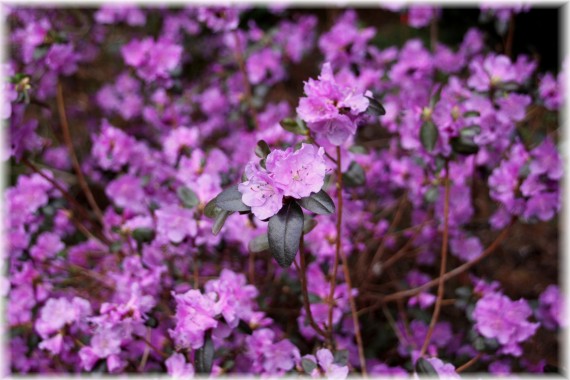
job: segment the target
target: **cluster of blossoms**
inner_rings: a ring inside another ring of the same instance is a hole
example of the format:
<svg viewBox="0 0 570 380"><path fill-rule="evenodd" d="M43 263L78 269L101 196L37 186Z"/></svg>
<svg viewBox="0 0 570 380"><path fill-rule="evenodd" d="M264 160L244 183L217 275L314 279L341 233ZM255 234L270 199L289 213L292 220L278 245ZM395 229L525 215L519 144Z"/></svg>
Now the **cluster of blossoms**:
<svg viewBox="0 0 570 380"><path fill-rule="evenodd" d="M245 204L251 207L253 214L259 219L264 220L274 215L281 209L283 202L283 197L292 197L298 199L306 197L321 190L324 184L325 175L327 168L324 158L324 151L322 147L318 149L312 144L303 144L298 151L291 148L284 150L275 150L270 153L265 160L265 168L260 167L254 161L247 164L245 171L246 181L239 184L238 188L242 195L242 199Z"/></svg>
<svg viewBox="0 0 570 380"><path fill-rule="evenodd" d="M285 375L343 378L359 371L374 376L406 376L423 372L457 378L458 372L543 372L558 365L555 353L536 362L536 338L551 346L565 321L562 314L564 293L557 285L557 217L561 207L563 163L559 149L559 110L564 106L563 85L568 65L550 73L533 57L513 53L492 38L495 31L505 40L519 13L532 11L526 6L481 6L481 15L495 23L471 25L458 44L426 43L430 29L443 28L445 9L431 5L391 6L385 12L405 34L411 26L419 36L388 47L381 30L366 24L360 10L333 11L327 25L319 13L277 5L266 7L154 7L104 5L95 10L7 6L9 56L3 64L3 113L9 137L6 156L12 171L4 195L6 286L9 370L13 373L166 373L175 377L234 374ZM449 247L444 295L436 290L443 246ZM432 324L432 311L440 308L439 318Z"/></svg>

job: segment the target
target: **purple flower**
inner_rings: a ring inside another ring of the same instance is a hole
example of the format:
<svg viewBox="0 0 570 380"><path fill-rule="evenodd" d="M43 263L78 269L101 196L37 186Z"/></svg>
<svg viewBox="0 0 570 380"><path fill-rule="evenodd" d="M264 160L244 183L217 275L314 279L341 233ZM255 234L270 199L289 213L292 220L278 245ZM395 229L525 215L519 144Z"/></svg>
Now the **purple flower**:
<svg viewBox="0 0 570 380"><path fill-rule="evenodd" d="M529 167L531 174L540 175L544 174L549 178L553 180L560 180L564 172L562 162L561 156L552 140L547 137L541 144L530 152L532 159Z"/></svg>
<svg viewBox="0 0 570 380"><path fill-rule="evenodd" d="M501 352L515 356L519 356L523 353L519 344L533 335L539 327L538 323L527 322L527 318L532 315L532 310L525 300L512 301L507 297L500 293L487 293L477 303L473 312L473 317L476 322L475 327L480 334L485 337L490 339L495 338L502 346Z"/></svg>
<svg viewBox="0 0 570 380"><path fill-rule="evenodd" d="M170 335L179 348L185 348L198 349L204 345L204 334L206 330L214 328L218 326L218 322L215 318L217 313L215 309L215 294L211 293L204 295L197 290L190 290L183 294L173 294L176 302L176 312L175 316L176 324L175 329L169 329Z"/></svg>
<svg viewBox="0 0 570 380"><path fill-rule="evenodd" d="M469 86L479 91L488 91L492 86L494 87L507 82L514 82L519 83L517 73L515 67L507 56L501 55L489 55L483 60L479 59L473 61L470 65L471 75L467 82Z"/></svg>
<svg viewBox="0 0 570 380"><path fill-rule="evenodd" d="M539 297L539 306L536 312L537 319L541 321L542 325L548 329L555 330L556 328L564 326L563 319L564 299L558 286L554 285L549 285Z"/></svg>
<svg viewBox="0 0 570 380"><path fill-rule="evenodd" d="M160 79L165 79L169 78L169 72L173 70L179 65L182 54L182 47L170 41L162 39L155 41L151 38L146 38L142 40L133 40L121 48L121 52L126 64L135 68L138 76L147 82L151 82Z"/></svg>
<svg viewBox="0 0 570 380"><path fill-rule="evenodd" d="M429 6L419 5L414 6L410 6L408 13L408 21L409 25L415 28L421 28L429 25L432 20L433 19L438 17L441 11L439 8Z"/></svg>
<svg viewBox="0 0 570 380"><path fill-rule="evenodd" d="M276 214L281 208L283 204L283 191L276 187L275 181L268 173L257 168L250 162L246 167L245 172L248 180L238 185L238 189L242 194L242 200L246 205L250 206L253 214L262 221Z"/></svg>
<svg viewBox="0 0 570 380"><path fill-rule="evenodd" d="M131 174L125 174L110 182L105 191L107 195L117 206L136 213L142 213L147 209L145 193L142 186L140 178Z"/></svg>
<svg viewBox="0 0 570 380"><path fill-rule="evenodd" d="M268 155L266 161L267 170L273 178L275 185L283 191L284 196L290 196L299 199L320 191L324 184L324 180L326 169L326 165L324 159L324 150L322 147L317 149L313 144L302 144L301 149L294 151L292 147L284 151L275 150Z"/></svg>
<svg viewBox="0 0 570 380"><path fill-rule="evenodd" d="M187 237L194 237L197 233L197 224L192 211L173 204L168 204L155 212L157 220L157 236L167 241L177 244L183 241Z"/></svg>
<svg viewBox="0 0 570 380"><path fill-rule="evenodd" d="M316 352L316 356L319 365L324 372L324 375L328 378L341 379L345 379L347 376L349 371L347 366L341 366L334 363L334 358L331 352L327 349L320 349Z"/></svg>
<svg viewBox="0 0 570 380"><path fill-rule="evenodd" d="M270 48L264 48L250 55L247 60L246 67L247 73L249 80L252 84L258 84L263 82L269 85L284 79L285 73L281 62L282 58L280 52Z"/></svg>
<svg viewBox="0 0 570 380"><path fill-rule="evenodd" d="M563 76L560 73L557 81L551 73L546 73L540 80L539 86L538 90L540 98L543 100L545 107L551 110L557 110L561 106L563 102L562 81Z"/></svg>
<svg viewBox="0 0 570 380"><path fill-rule="evenodd" d="M54 233L49 232L45 232L38 236L37 240L35 245L31 248L30 253L33 258L42 261L46 259L54 257L57 253L63 250L65 246L58 235Z"/></svg>
<svg viewBox="0 0 570 380"><path fill-rule="evenodd" d="M308 127L317 133L325 136L334 145L341 145L351 136L355 134L359 117L368 108L369 102L366 96L372 96L368 92L364 94L357 92L355 88L338 83L335 79L332 71L331 64L327 62L323 66L321 74L317 80L310 79L305 83L304 90L306 97L301 98L297 110L300 117L307 123Z"/></svg>
<svg viewBox="0 0 570 380"><path fill-rule="evenodd" d="M76 323L81 319L91 314L91 307L88 301L79 297L75 297L70 301L64 298L49 298L40 312L40 316L35 323L35 329L43 338L47 338L51 334L58 331L67 324Z"/></svg>
<svg viewBox="0 0 570 380"><path fill-rule="evenodd" d="M252 285L246 285L246 279L244 274L237 274L227 269L223 269L218 280L209 280L205 286L205 291L209 293L217 293L216 309L224 318L229 327L234 328L238 325L240 319L248 322L252 316L254 305L254 300L258 293L256 288Z"/></svg>
<svg viewBox="0 0 570 380"><path fill-rule="evenodd" d="M79 55L74 52L74 48L72 44L53 44L50 48L45 58L47 66L52 70L62 74L68 76L74 73L77 69L77 63L79 59Z"/></svg>
<svg viewBox="0 0 570 380"><path fill-rule="evenodd" d="M299 350L288 340L283 340L274 344L275 334L272 330L265 328L254 330L252 335L246 337L245 340L247 349L246 356L252 361L251 372L256 373L260 373L272 375L282 375L286 372L294 368L295 364L300 358Z"/></svg>
<svg viewBox="0 0 570 380"><path fill-rule="evenodd" d="M215 32L224 31L230 31L237 28L239 21L239 10L235 7L226 7L219 6L215 7L199 7L197 17L200 22L204 22L207 26Z"/></svg>
<svg viewBox="0 0 570 380"><path fill-rule="evenodd" d="M186 362L185 355L178 353L173 353L165 362L167 369L167 374L175 378L184 378L193 377L195 372L192 364Z"/></svg>
<svg viewBox="0 0 570 380"><path fill-rule="evenodd" d="M437 373L441 378L448 379L458 379L461 377L457 373L454 366L450 363L445 363L438 358L434 357L426 359L433 367Z"/></svg>
<svg viewBox="0 0 570 380"><path fill-rule="evenodd" d="M128 135L124 132L112 126L107 120L103 120L101 131L98 135L93 136L93 143L92 154L100 167L106 170L119 171L121 167L129 162L132 150L136 142L134 138Z"/></svg>
<svg viewBox="0 0 570 380"><path fill-rule="evenodd" d="M163 150L168 162L171 164L175 164L180 154L182 154L185 149L189 150L197 147L199 139L199 132L197 128L190 128L181 126L171 131L164 140L163 145Z"/></svg>
<svg viewBox="0 0 570 380"><path fill-rule="evenodd" d="M98 23L105 24L113 24L119 22L124 21L131 26L137 26L144 25L146 21L146 17L143 11L134 6L126 5L102 5L95 14L95 19Z"/></svg>

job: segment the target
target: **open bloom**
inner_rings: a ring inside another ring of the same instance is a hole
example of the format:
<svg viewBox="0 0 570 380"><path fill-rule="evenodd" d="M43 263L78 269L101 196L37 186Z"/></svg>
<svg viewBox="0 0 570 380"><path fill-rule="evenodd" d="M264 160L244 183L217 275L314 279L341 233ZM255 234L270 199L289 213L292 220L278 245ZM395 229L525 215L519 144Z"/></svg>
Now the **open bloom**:
<svg viewBox="0 0 570 380"><path fill-rule="evenodd" d="M262 221L274 215L281 209L284 195L299 199L320 191L323 185L326 171L326 165L324 159L324 151L322 147L318 149L310 144L302 144L301 148L295 151L292 147L285 150L275 150L268 155L266 161L266 170L257 166L251 161L246 167L245 173L248 180L238 185L238 189L242 194L242 201L252 209L252 213Z"/></svg>
<svg viewBox="0 0 570 380"><path fill-rule="evenodd" d="M364 113L370 104L366 96L371 96L370 91L364 94L360 93L354 88L341 84L335 80L330 63L326 62L323 66L321 74L317 80L311 79L305 83L304 90L306 97L301 98L297 110L300 117L307 123L308 127L318 134L322 134L334 145L341 145L352 135L356 134L357 123L360 115Z"/></svg>

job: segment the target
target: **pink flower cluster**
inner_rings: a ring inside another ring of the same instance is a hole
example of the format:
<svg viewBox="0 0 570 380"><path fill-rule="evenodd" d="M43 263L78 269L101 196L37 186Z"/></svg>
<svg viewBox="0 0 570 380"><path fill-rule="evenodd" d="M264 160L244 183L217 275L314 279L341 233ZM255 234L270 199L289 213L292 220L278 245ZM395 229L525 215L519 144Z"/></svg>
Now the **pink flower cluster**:
<svg viewBox="0 0 570 380"><path fill-rule="evenodd" d="M245 204L251 207L253 214L259 219L264 220L274 215L281 209L284 197L292 197L298 199L306 197L321 190L324 184L325 173L327 169L324 157L324 148L317 148L311 144L303 144L298 151L291 148L284 150L274 150L267 156L264 169L253 161L247 164L245 171L246 181L239 184L238 188L242 195L242 199Z"/></svg>

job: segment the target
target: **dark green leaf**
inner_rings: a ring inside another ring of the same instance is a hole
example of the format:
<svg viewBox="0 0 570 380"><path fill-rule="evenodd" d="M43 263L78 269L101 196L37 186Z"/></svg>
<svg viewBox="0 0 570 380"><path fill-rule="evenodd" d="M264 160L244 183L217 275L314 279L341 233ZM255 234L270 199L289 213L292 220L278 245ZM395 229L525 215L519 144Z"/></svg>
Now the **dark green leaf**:
<svg viewBox="0 0 570 380"><path fill-rule="evenodd" d="M429 152L433 151L437 142L439 134L438 130L434 123L430 121L426 121L422 126L420 132L420 140L424 148Z"/></svg>
<svg viewBox="0 0 570 380"><path fill-rule="evenodd" d="M319 303L323 301L321 297L316 294L312 293L308 293L308 297L309 303Z"/></svg>
<svg viewBox="0 0 570 380"><path fill-rule="evenodd" d="M365 96L369 101L369 105L366 111L368 113L374 116L381 116L386 114L386 111L384 107L377 100L372 97Z"/></svg>
<svg viewBox="0 0 570 380"><path fill-rule="evenodd" d="M271 152L270 148L267 143L263 140L259 140L255 148L255 153L258 157L263 159L267 157L270 153Z"/></svg>
<svg viewBox="0 0 570 380"><path fill-rule="evenodd" d="M309 216L308 216L304 218L303 230L303 234L305 234L305 235L312 231L316 226L318 223L315 219Z"/></svg>
<svg viewBox="0 0 570 380"><path fill-rule="evenodd" d="M215 220L212 227L212 231L213 235L217 235L220 231L223 226L229 215L233 214L233 212L222 210L216 215Z"/></svg>
<svg viewBox="0 0 570 380"><path fill-rule="evenodd" d="M216 197L216 205L220 208L227 211L237 212L244 211L250 211L250 207L246 205L242 202L242 195L238 189L238 185L235 185L228 188L221 193Z"/></svg>
<svg viewBox="0 0 570 380"><path fill-rule="evenodd" d="M310 196L301 199L297 201L299 205L308 210L321 215L326 215L334 213L335 209L334 203L330 197L322 188L319 192L311 194Z"/></svg>
<svg viewBox="0 0 570 380"><path fill-rule="evenodd" d="M431 364L424 358L420 358L417 362L418 369L420 373L426 374L432 376L438 376L437 372Z"/></svg>
<svg viewBox="0 0 570 380"><path fill-rule="evenodd" d="M303 231L304 216L301 208L297 203L292 201L284 205L280 211L269 219L268 228L268 234L270 251L280 266L286 268L291 265L299 248L300 241Z"/></svg>
<svg viewBox="0 0 570 380"><path fill-rule="evenodd" d="M474 125L469 127L465 128L460 131L460 135L451 139L450 141L453 151L459 154L468 155L478 153L479 147L474 141L475 136L480 133L480 126Z"/></svg>
<svg viewBox="0 0 570 380"><path fill-rule="evenodd" d="M179 198L182 202L185 208L192 208L199 204L199 200L197 196L192 190L185 186L182 186L177 189L177 194Z"/></svg>
<svg viewBox="0 0 570 380"><path fill-rule="evenodd" d="M424 195L424 197L425 201L429 203L433 203L438 199L439 195L439 190L438 188L434 186L430 186Z"/></svg>
<svg viewBox="0 0 570 380"><path fill-rule="evenodd" d="M214 198L207 203L204 209L204 214L206 217L213 218L222 210L218 206L217 208L216 198Z"/></svg>
<svg viewBox="0 0 570 380"><path fill-rule="evenodd" d="M149 242L153 240L155 236L155 231L149 228L138 228L134 230L133 229L132 235L133 239L139 243L144 243Z"/></svg>
<svg viewBox="0 0 570 380"><path fill-rule="evenodd" d="M348 362L348 350L344 349L343 350L339 350L334 353L334 363L339 365L342 366L346 366Z"/></svg>
<svg viewBox="0 0 570 380"><path fill-rule="evenodd" d="M211 332L209 329L205 334L204 341L204 345L195 352L194 364L197 373L209 374L212 368L214 356L214 347L211 336Z"/></svg>
<svg viewBox="0 0 570 380"><path fill-rule="evenodd" d="M262 252L269 249L269 244L268 235L266 234L262 234L250 240L248 245L249 251L253 253L257 253Z"/></svg>
<svg viewBox="0 0 570 380"><path fill-rule="evenodd" d="M304 123L300 120L296 119L286 118L282 120L281 119L280 125L286 130L293 133L300 135L307 135L308 133L308 129Z"/></svg>
<svg viewBox="0 0 570 380"><path fill-rule="evenodd" d="M311 374L313 370L317 368L317 364L311 360L307 358L303 358L301 362L303 370L308 374Z"/></svg>
<svg viewBox="0 0 570 380"><path fill-rule="evenodd" d="M478 111L468 111L464 113L463 116L466 117L480 116L480 112Z"/></svg>
<svg viewBox="0 0 570 380"><path fill-rule="evenodd" d="M347 172L343 173L343 182L346 187L355 187L364 185L366 181L366 177L364 169L357 163L353 161L349 166Z"/></svg>

